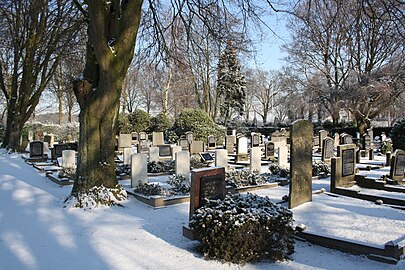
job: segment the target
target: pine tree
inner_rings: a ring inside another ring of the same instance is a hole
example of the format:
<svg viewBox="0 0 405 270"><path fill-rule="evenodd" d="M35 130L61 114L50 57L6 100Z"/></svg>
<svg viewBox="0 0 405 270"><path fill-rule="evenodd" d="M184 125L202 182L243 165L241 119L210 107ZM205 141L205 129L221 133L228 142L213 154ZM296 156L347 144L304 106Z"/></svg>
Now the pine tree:
<svg viewBox="0 0 405 270"><path fill-rule="evenodd" d="M226 125L233 112L240 113L238 114L243 115L246 95L246 81L244 76L241 72L241 66L237 56L237 52L231 41L228 41L225 51L220 57L218 65L217 91L220 97L221 102L220 107L221 119L223 119L225 125Z"/></svg>

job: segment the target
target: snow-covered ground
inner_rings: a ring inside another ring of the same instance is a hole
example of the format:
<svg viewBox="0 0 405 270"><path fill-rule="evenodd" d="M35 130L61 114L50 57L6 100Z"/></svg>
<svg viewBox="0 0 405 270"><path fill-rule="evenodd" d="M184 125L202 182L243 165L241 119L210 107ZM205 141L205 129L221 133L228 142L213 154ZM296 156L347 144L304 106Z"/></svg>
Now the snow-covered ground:
<svg viewBox="0 0 405 270"><path fill-rule="evenodd" d="M189 204L185 203L155 210L130 197L123 207L102 208L89 210L63 208L63 200L70 194L71 186L61 187L50 181L31 167L25 164L19 155L0 154L0 269L234 269L405 269L405 260L401 260L397 265L389 265L370 260L363 256L356 256L300 242L295 243L296 251L292 256L292 260L278 263L264 262L242 266L204 260L196 250L197 243L182 236L182 226L187 225ZM309 231L317 230L325 234L331 234L368 243L383 244L387 241L405 238L405 212L387 207L352 199L336 198L323 194L313 195L313 202L302 205L293 210L296 223L305 223ZM256 192L278 200L288 192L288 187L275 188ZM328 180L314 180L313 189L329 188Z"/></svg>

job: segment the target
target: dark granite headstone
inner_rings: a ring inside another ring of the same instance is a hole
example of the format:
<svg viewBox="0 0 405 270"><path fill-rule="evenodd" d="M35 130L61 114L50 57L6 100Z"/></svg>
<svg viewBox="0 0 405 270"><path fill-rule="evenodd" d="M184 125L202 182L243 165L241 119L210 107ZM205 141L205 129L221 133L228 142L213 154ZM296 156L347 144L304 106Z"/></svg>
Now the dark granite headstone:
<svg viewBox="0 0 405 270"><path fill-rule="evenodd" d="M267 144L266 142L265 149L265 159L268 160L274 160L275 147L273 142L268 142Z"/></svg>
<svg viewBox="0 0 405 270"><path fill-rule="evenodd" d="M70 143L66 143L66 144L68 148L68 150L73 150L77 152L78 150L78 143L76 142L68 142Z"/></svg>
<svg viewBox="0 0 405 270"><path fill-rule="evenodd" d="M67 144L54 144L54 145L51 152L51 158L52 160L56 160L57 158L62 157L62 151L67 150L69 150L69 148Z"/></svg>
<svg viewBox="0 0 405 270"><path fill-rule="evenodd" d="M206 152L204 153L199 153L200 156L203 161L208 162L213 162L214 160L214 159L210 153Z"/></svg>
<svg viewBox="0 0 405 270"><path fill-rule="evenodd" d="M226 196L225 179L225 167L214 167L212 168L205 168L192 170L191 175L190 203L190 212L189 217L191 218L196 209L197 209L203 205L205 199L222 199Z"/></svg>
<svg viewBox="0 0 405 270"><path fill-rule="evenodd" d="M44 143L41 141L33 141L31 142L30 143L30 158L43 158L44 156Z"/></svg>
<svg viewBox="0 0 405 270"><path fill-rule="evenodd" d="M289 188L289 208L293 208L306 202L312 201L312 155L313 133L313 125L310 121L304 120L297 120L292 124L290 131L291 144L290 157L290 172L291 178Z"/></svg>
<svg viewBox="0 0 405 270"><path fill-rule="evenodd" d="M405 161L405 151L398 149L397 149L392 156L391 161L390 175L390 179L394 180L400 184L404 184L405 183L404 179Z"/></svg>
<svg viewBox="0 0 405 270"><path fill-rule="evenodd" d="M159 157L172 157L172 149L170 145L160 145L158 146L159 150Z"/></svg>

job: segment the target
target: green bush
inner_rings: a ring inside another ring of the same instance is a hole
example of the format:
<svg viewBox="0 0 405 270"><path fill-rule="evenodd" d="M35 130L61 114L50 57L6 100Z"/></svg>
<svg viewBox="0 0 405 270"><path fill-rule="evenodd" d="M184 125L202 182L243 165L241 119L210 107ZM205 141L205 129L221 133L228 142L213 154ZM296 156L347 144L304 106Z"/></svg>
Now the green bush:
<svg viewBox="0 0 405 270"><path fill-rule="evenodd" d="M126 114L120 114L118 118L118 125L119 133L128 134L132 132L133 130L132 126L128 118L128 115Z"/></svg>
<svg viewBox="0 0 405 270"><path fill-rule="evenodd" d="M247 195L233 194L228 194L224 200L208 200L205 205L195 211L190 222L191 229L195 231L201 240L201 249L207 259L216 259L228 262L239 263L243 263L267 259L275 261L287 259L289 254L294 253L293 227L292 229L293 217L292 212L284 207L272 203L268 197L262 197L248 193Z"/></svg>
<svg viewBox="0 0 405 270"><path fill-rule="evenodd" d="M150 119L150 123L149 132L165 132L170 128L172 127L172 120L169 116L162 113L160 113Z"/></svg>
<svg viewBox="0 0 405 270"><path fill-rule="evenodd" d="M395 123L391 131L390 136L392 140L393 145L393 150L400 149L405 150L405 118L399 118Z"/></svg>
<svg viewBox="0 0 405 270"><path fill-rule="evenodd" d="M146 112L140 109L136 109L134 112L128 115L128 119L129 121L132 126L132 131L138 132L147 132L149 128L150 124L150 115Z"/></svg>
<svg viewBox="0 0 405 270"><path fill-rule="evenodd" d="M267 182L269 178L265 175L260 174L252 172L249 170L237 170L235 171L231 171L226 173L225 176L226 185L235 188L248 186L261 185Z"/></svg>
<svg viewBox="0 0 405 270"><path fill-rule="evenodd" d="M218 142L222 141L226 134L226 130L224 127L217 125L209 115L205 111L197 109L184 109L176 119L173 126L173 130L176 134L179 137L185 134L186 132L191 131L194 133L194 140L201 140L206 142L208 136L213 135L216 137Z"/></svg>

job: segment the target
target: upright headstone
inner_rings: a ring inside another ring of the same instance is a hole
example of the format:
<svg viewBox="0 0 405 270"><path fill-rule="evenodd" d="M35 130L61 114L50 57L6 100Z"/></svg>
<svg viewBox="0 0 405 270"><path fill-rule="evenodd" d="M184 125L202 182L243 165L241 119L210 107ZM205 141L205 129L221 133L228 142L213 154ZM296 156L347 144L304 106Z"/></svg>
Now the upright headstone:
<svg viewBox="0 0 405 270"><path fill-rule="evenodd" d="M188 140L186 139L180 139L178 140L178 144L182 149L184 151L189 151L190 144Z"/></svg>
<svg viewBox="0 0 405 270"><path fill-rule="evenodd" d="M163 132L153 132L152 135L152 145L154 146L163 145L164 143L164 136Z"/></svg>
<svg viewBox="0 0 405 270"><path fill-rule="evenodd" d="M335 188L340 187L351 187L354 183L355 179L356 157L356 144L347 144L345 145L339 145L337 151L337 158L332 158L331 173L331 191L333 192Z"/></svg>
<svg viewBox="0 0 405 270"><path fill-rule="evenodd" d="M390 175L389 178L397 182L397 183L402 185L405 184L404 176L405 164L405 151L398 149L397 149L392 156L391 161Z"/></svg>
<svg viewBox="0 0 405 270"><path fill-rule="evenodd" d="M48 157L49 151L49 146L48 142L44 142L43 145L43 150L44 156Z"/></svg>
<svg viewBox="0 0 405 270"><path fill-rule="evenodd" d="M342 133L340 136L340 143L341 145L348 144L353 144L353 137L350 135L346 133Z"/></svg>
<svg viewBox="0 0 405 270"><path fill-rule="evenodd" d="M44 142L47 142L48 143L48 147L52 148L54 143L54 135L52 134L48 134L44 136Z"/></svg>
<svg viewBox="0 0 405 270"><path fill-rule="evenodd" d="M77 152L78 150L78 142L69 142L65 144L68 146L68 150L73 150Z"/></svg>
<svg viewBox="0 0 405 270"><path fill-rule="evenodd" d="M205 146L203 141L192 141L190 145L190 153L193 154L199 153L201 152L205 152Z"/></svg>
<svg viewBox="0 0 405 270"><path fill-rule="evenodd" d="M192 170L191 175L190 203L189 219L192 216L196 209L197 209L204 205L205 199L224 199L226 194L225 181L225 169L222 167L215 167L211 168L205 168Z"/></svg>
<svg viewBox="0 0 405 270"><path fill-rule="evenodd" d="M273 142L267 142L265 145L265 159L268 160L274 160L275 149L274 144Z"/></svg>
<svg viewBox="0 0 405 270"><path fill-rule="evenodd" d="M37 158L41 159L44 158L44 143L41 141L33 141L29 143L30 147L30 158Z"/></svg>
<svg viewBox="0 0 405 270"><path fill-rule="evenodd" d="M130 165L131 163L131 156L133 153L132 147L130 148L124 148L123 151L123 165Z"/></svg>
<svg viewBox="0 0 405 270"><path fill-rule="evenodd" d="M320 151L322 151L324 140L324 138L326 138L328 134L328 131L324 130L320 130L319 133L319 143Z"/></svg>
<svg viewBox="0 0 405 270"><path fill-rule="evenodd" d="M149 162L158 162L159 160L159 147L155 146L153 146L149 148Z"/></svg>
<svg viewBox="0 0 405 270"><path fill-rule="evenodd" d="M235 135L228 135L227 137L226 135L226 139L225 143L226 145L226 149L228 153L229 154L234 154L235 149L236 137Z"/></svg>
<svg viewBox="0 0 405 270"><path fill-rule="evenodd" d="M130 148L132 144L132 135L130 134L120 134L118 140L118 145L119 151L123 151L124 148Z"/></svg>
<svg viewBox="0 0 405 270"><path fill-rule="evenodd" d="M173 145L171 150L172 154L172 160L175 160L175 154L178 152L182 151L182 147L177 145ZM185 150L185 151L189 151L187 150L189 149Z"/></svg>
<svg viewBox="0 0 405 270"><path fill-rule="evenodd" d="M257 173L261 173L261 148L259 147L252 147L250 151L250 170L253 172Z"/></svg>
<svg viewBox="0 0 405 270"><path fill-rule="evenodd" d="M65 150L63 151L62 152L62 167L65 168L75 168L76 166L76 156L75 151L71 150Z"/></svg>
<svg viewBox="0 0 405 270"><path fill-rule="evenodd" d="M383 133L382 131L381 136L381 142L383 142L387 140L387 137L384 131Z"/></svg>
<svg viewBox="0 0 405 270"><path fill-rule="evenodd" d="M248 141L247 137L243 136L237 138L237 149L236 154L237 154L236 158L236 162L247 161L248 161Z"/></svg>
<svg viewBox="0 0 405 270"><path fill-rule="evenodd" d="M207 138L207 143L208 149L215 149L216 147L216 140L215 136L211 135L210 134Z"/></svg>
<svg viewBox="0 0 405 270"><path fill-rule="evenodd" d="M162 160L168 160L172 159L172 149L171 145L160 145L158 146L159 152L159 159Z"/></svg>
<svg viewBox="0 0 405 270"><path fill-rule="evenodd" d="M34 133L33 129L29 129L28 132L28 140L29 142L33 141L34 137Z"/></svg>
<svg viewBox="0 0 405 270"><path fill-rule="evenodd" d="M325 162L330 163L331 161L331 159L334 155L334 144L333 146L334 141L335 140L329 137L325 137L322 144L323 145L322 152L322 161Z"/></svg>
<svg viewBox="0 0 405 270"><path fill-rule="evenodd" d="M285 168L289 167L288 166L288 146L285 144L280 144L277 150L278 155L277 160L279 166ZM311 147L312 145L312 140L311 142Z"/></svg>
<svg viewBox="0 0 405 270"><path fill-rule="evenodd" d="M340 143L340 137L339 133L336 132L334 135L334 147L337 148L337 147Z"/></svg>
<svg viewBox="0 0 405 270"><path fill-rule="evenodd" d="M215 166L218 167L224 167L227 172L228 168L228 153L226 149L215 150Z"/></svg>
<svg viewBox="0 0 405 270"><path fill-rule="evenodd" d="M131 133L132 139L132 144L134 145L138 144L139 140L139 136L137 132L133 132Z"/></svg>
<svg viewBox="0 0 405 270"><path fill-rule="evenodd" d="M189 131L185 133L185 136L189 143L191 144L194 140L194 135L192 131Z"/></svg>
<svg viewBox="0 0 405 270"><path fill-rule="evenodd" d="M147 167L147 155L142 153L136 153L131 156L131 187L134 188L138 187L139 183L140 183L144 184L148 182Z"/></svg>
<svg viewBox="0 0 405 270"><path fill-rule="evenodd" d="M67 144L54 144L54 145L51 151L51 158L52 160L56 160L57 158L62 157L62 151L66 150L70 150Z"/></svg>
<svg viewBox="0 0 405 270"><path fill-rule="evenodd" d="M190 179L190 153L187 151L179 151L181 152L177 152L175 158L175 174L184 176L189 183Z"/></svg>
<svg viewBox="0 0 405 270"><path fill-rule="evenodd" d="M258 147L260 144L260 134L258 133L252 133L251 136L251 147Z"/></svg>
<svg viewBox="0 0 405 270"><path fill-rule="evenodd" d="M141 153L149 153L149 142L147 133L143 132L141 132L138 134L139 136L138 151L136 152Z"/></svg>
<svg viewBox="0 0 405 270"><path fill-rule="evenodd" d="M290 171L289 200L289 208L293 208L306 202L312 201L312 152L313 124L306 120L297 120L292 125L290 132L291 145L290 162Z"/></svg>

